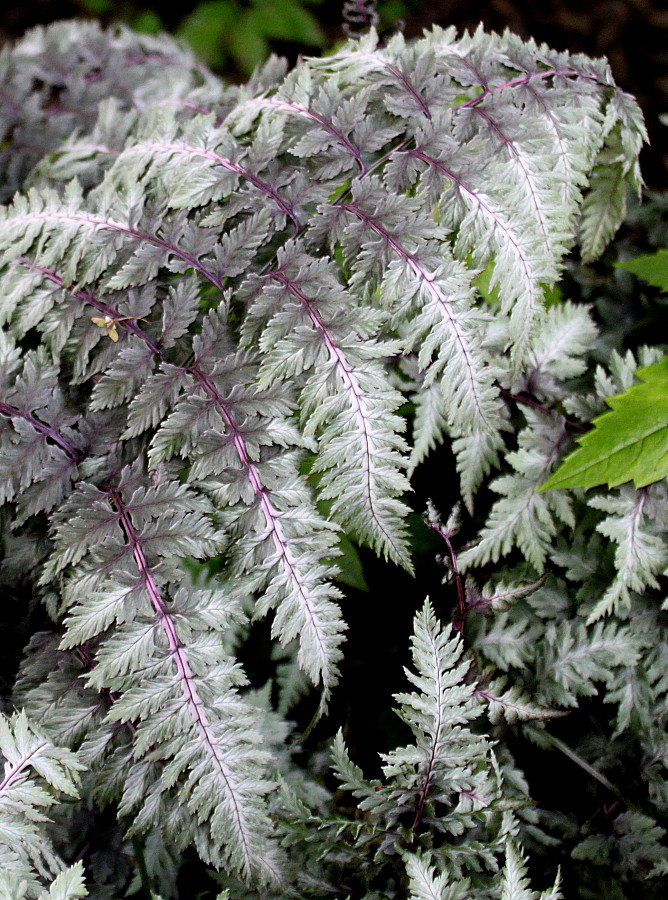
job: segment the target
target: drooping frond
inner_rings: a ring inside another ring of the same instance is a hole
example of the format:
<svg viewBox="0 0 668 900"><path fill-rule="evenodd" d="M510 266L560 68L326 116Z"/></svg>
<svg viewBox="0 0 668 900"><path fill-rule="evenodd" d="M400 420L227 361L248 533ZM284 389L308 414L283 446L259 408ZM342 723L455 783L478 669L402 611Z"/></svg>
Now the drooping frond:
<svg viewBox="0 0 668 900"><path fill-rule="evenodd" d="M487 323L486 315L474 305L469 271L454 260L444 244L431 239L435 229L417 209L407 209L407 203L391 197L378 179L371 177L352 184L353 200L320 211L321 219L313 224L314 238L327 231L330 243L341 242L352 270L351 287L369 293L370 285L378 284L381 303L402 335L405 353L415 348L426 388L436 380L441 390L433 399L442 405L442 417L457 435L479 435L491 448L492 459L498 448L498 433L502 420L494 378L497 373L480 340ZM426 434L421 441L428 443L437 438Z"/></svg>
<svg viewBox="0 0 668 900"><path fill-rule="evenodd" d="M182 847L192 842L210 863L240 872L245 878L276 879L277 859L268 842L270 828L264 803L271 786L264 773L268 761L251 707L238 696L236 689L246 681L240 669L226 656L218 633L239 614L223 591L186 593L179 589L180 571L173 558L212 556L220 541L208 517L209 504L178 483L146 484L138 466L123 471L119 483L106 491L82 484L60 513L54 537L55 551L43 578L65 569L64 599L69 611L61 647L67 649L98 639L87 684L115 695L108 713L110 720L135 722L134 757L141 768L142 760L165 763L161 779L152 784L128 777L121 806L125 814L133 813L135 830L170 823Z"/></svg>
<svg viewBox="0 0 668 900"><path fill-rule="evenodd" d="M444 406L453 424L460 429L492 428L496 420L495 395L489 363L475 337L484 331L485 315L472 306L473 294L468 270L454 262L443 244L429 241L440 236L433 224L428 225L418 210L394 200L380 181L370 176L367 180L352 183L353 200L339 204L344 216L334 207L332 212L323 212L331 232L330 240L341 240L352 268L351 284L354 288L367 287L369 277L380 282L380 299L396 323L411 322L405 336L405 350L417 348L421 368L425 370L427 384L440 377ZM336 212L336 224L330 219Z"/></svg>
<svg viewBox="0 0 668 900"><path fill-rule="evenodd" d="M275 607L274 632L285 645L299 635L300 645L299 661L316 684L322 682L326 696L335 680L343 627L336 602L339 593L327 580L336 572L328 559L336 553L333 531L313 507L305 481L298 473L300 438L286 418L292 408L285 390L257 390L251 386L257 378L257 362L253 355L229 353L229 338L225 322L219 315L210 314L193 345L195 357L193 364L179 371L165 364L130 406L130 433L143 427L157 403L174 407L154 436L150 455L153 465L179 454L191 461L189 480L200 482L223 509L235 542L231 558L236 571L252 574L254 588L262 592L258 614ZM224 347L228 354L221 359L220 348Z"/></svg>
<svg viewBox="0 0 668 900"><path fill-rule="evenodd" d="M523 357L530 342L543 307L543 285L553 284L557 276L554 252L536 226L528 198L507 189L513 180L510 161L485 149L479 137L474 136L462 146L456 139L458 123L454 113L448 110L438 114L418 132L414 146L400 151L388 162L388 177L391 184L408 189L417 184L417 189L430 197L445 226L455 232L454 252L462 260L470 259L480 269L493 262L490 289L497 287L504 311L511 314L511 336L518 359ZM479 165L481 157L489 160L484 166Z"/></svg>
<svg viewBox="0 0 668 900"><path fill-rule="evenodd" d="M318 484L320 498L331 501L331 518L358 535L378 551L409 567L404 521L407 509L396 497L410 487L399 471L405 465L402 454L407 446L399 434L405 423L395 414L402 401L400 395L387 386L381 360L390 356L396 347L377 338L383 319L373 308L358 308L340 283L332 266L307 254L299 244L289 242L277 253L277 267L252 283L254 298L244 321L245 342L257 341L265 356L260 367L260 387L290 378L302 383L299 405L306 436L316 436L320 450L311 471L322 474Z"/></svg>
<svg viewBox="0 0 668 900"><path fill-rule="evenodd" d="M584 259L593 259L599 256L616 231L626 212L629 191L639 194L642 184L638 160L638 154L647 137L642 115L634 99L623 91L615 90L606 111L604 126L605 140L597 157L590 176L589 189L583 201L579 238Z"/></svg>
<svg viewBox="0 0 668 900"><path fill-rule="evenodd" d="M115 161L111 177L119 170L126 180L131 173L150 182L154 176L159 177L171 208L189 209L226 198L228 218L245 209L255 209L258 199L265 203L275 219L265 231L280 230L288 218L298 230L301 224L294 204L288 195L283 197L282 189L296 176L294 172L276 163L276 158L283 136L280 121L269 122L259 129L254 143L249 147L242 146L224 125L216 126L212 116L200 117L180 124L174 115L164 114L147 118ZM188 180L183 179L184 164L189 168ZM250 190L251 196L244 196Z"/></svg>
<svg viewBox="0 0 668 900"><path fill-rule="evenodd" d="M58 293L59 304L76 302L74 311L91 336L88 353L80 363L81 377L97 375L90 406L94 411L124 406L131 398L125 437L134 437L157 427L149 457L154 466L179 454L191 460L190 481L207 482L208 488L225 507L234 536L257 535L245 545L235 544L232 556L241 573L253 569L255 588L264 594L257 610L281 609L274 622L275 631L284 644L299 634L302 648L298 659L315 683L322 681L327 695L335 679L343 626L335 601L340 594L327 580L335 571L327 560L336 554L334 534L313 507L305 484L297 471L297 450L304 442L287 420L291 407L289 390L265 391L264 396L242 386L257 379L257 367L250 356L236 356L225 318L211 313L192 345L196 357L189 365L177 366L167 361L171 346L177 344L196 313L199 294L196 285L185 281L161 296L163 311L160 332L144 320L157 303L156 289L123 296L118 291L100 298L89 290L71 289ZM23 276L21 291L29 290L36 277L63 288L63 278L50 271L21 264L19 269ZM114 327L116 341L103 341L100 323ZM92 324L85 311L98 313Z"/></svg>

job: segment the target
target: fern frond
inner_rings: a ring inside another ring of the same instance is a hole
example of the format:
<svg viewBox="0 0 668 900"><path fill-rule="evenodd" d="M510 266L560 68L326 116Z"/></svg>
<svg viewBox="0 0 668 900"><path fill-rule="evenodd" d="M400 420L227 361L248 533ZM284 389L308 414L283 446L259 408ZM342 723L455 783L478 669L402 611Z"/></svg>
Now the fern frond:
<svg viewBox="0 0 668 900"><path fill-rule="evenodd" d="M157 176L162 182L171 209L189 209L223 199L229 200L227 214L231 216L246 208L256 208L251 196L245 200L241 185L268 201L273 214L279 216L272 225L272 229L280 229L288 218L299 231L300 223L293 203L281 195L281 188L266 179L285 181L295 175L281 166L277 171L275 159L282 141L282 129L279 122L274 121L259 129L253 145L243 148L224 126L215 127L214 116L201 117L179 124L173 115L163 114L149 118L131 139L115 161L109 177L114 178L117 171L125 181L134 176L152 181ZM188 180L183 179L183 167L188 166Z"/></svg>
<svg viewBox="0 0 668 900"><path fill-rule="evenodd" d="M501 885L501 900L537 900L537 894L531 889L528 877L526 862L511 841L506 844L506 856Z"/></svg>
<svg viewBox="0 0 668 900"><path fill-rule="evenodd" d="M571 500L562 494L559 498L534 493L557 460L560 448L568 436L562 420L554 414L547 416L528 409L525 414L529 425L518 434L519 449L506 455L514 470L514 474L502 475L491 482L490 488L502 496L494 505L476 543L462 552L458 558L461 569L501 559L516 545L539 573L543 571L546 556L556 533L557 520L573 527L574 523Z"/></svg>
<svg viewBox="0 0 668 900"><path fill-rule="evenodd" d="M615 669L635 665L639 650L638 643L628 629L613 622L599 622L589 629L580 621L564 621L558 625L549 623L545 635L545 651L540 659L538 673L541 693L547 703L568 707L577 707L577 696L595 696L598 692L598 682L613 683Z"/></svg>
<svg viewBox="0 0 668 900"><path fill-rule="evenodd" d="M219 506L225 507L232 536L246 536L246 541L235 545L232 561L237 572L253 572L253 586L264 594L257 607L258 615L277 607L273 629L284 645L300 635L299 661L316 684L322 681L326 698L336 677L343 627L336 601L340 593L327 581L335 571L328 559L336 554L333 531L312 506L307 485L297 473L299 437L286 420L292 406L283 391L258 391L252 386L257 377L257 364L251 355L231 354L221 360L218 352L220 344L228 340L225 321L211 313L201 336L194 341L195 362L185 370L184 392L152 441L151 459L155 462L171 458L177 453L191 459L190 481L201 481ZM261 452L266 446L279 448L272 453Z"/></svg>
<svg viewBox="0 0 668 900"><path fill-rule="evenodd" d="M621 91L615 91L606 110L604 129L605 139L592 169L588 191L583 201L580 228L580 241L584 258L590 260L599 256L623 220L627 205L627 195L632 191L639 195L642 184L638 162L638 154L647 137L642 115L634 99Z"/></svg>
<svg viewBox="0 0 668 900"><path fill-rule="evenodd" d="M491 722L495 724L504 720L510 725L518 721L545 720L560 715L558 711L551 710L536 703L521 690L517 685L513 685L509 688L506 687L506 679L502 677L476 688L476 694L488 703L488 715Z"/></svg>
<svg viewBox="0 0 668 900"><path fill-rule="evenodd" d="M0 124L8 140L0 155L0 199L7 200L19 189L32 169L47 154L56 151L52 164L58 168L57 151L63 140L76 131L88 132L101 102L111 97L119 112L128 113L145 105L168 104L185 111L198 100L209 105L224 105L235 89L227 89L198 63L193 54L168 36L139 35L120 25L104 31L96 21L90 21L60 22L30 30L14 47L5 51L2 69L3 92L0 101ZM110 113L111 102L100 120L95 134L88 137L95 143L114 141L119 132L102 126L103 119L118 119Z"/></svg>
<svg viewBox="0 0 668 900"><path fill-rule="evenodd" d="M588 615L588 623L614 612L621 606L629 606L632 592L641 593L649 587L658 588L657 576L663 572L668 564L668 552L666 548L665 529L660 511L666 502L665 484L659 483L635 491L630 487L622 487L610 496L594 496L587 502L590 507L604 511L607 515L597 526L597 531L617 544L615 552L615 579Z"/></svg>
<svg viewBox="0 0 668 900"><path fill-rule="evenodd" d="M449 880L444 873L437 873L435 867L429 864L428 859L418 854L406 853L404 859L406 866L406 872L409 882L410 900L459 900L465 898L467 889L471 885L468 881L463 883L449 884Z"/></svg>
<svg viewBox="0 0 668 900"><path fill-rule="evenodd" d="M373 93L367 88L358 89L353 96L346 97L336 75L317 83L309 67L305 66L289 75L274 96L252 101L253 107L273 116L282 112L298 127L303 123L297 138L290 141L288 148L291 154L308 162L313 176L317 181L330 181L338 178L354 169L363 174L367 169L366 160L398 133L399 129L386 119L383 123L371 123L365 112Z"/></svg>
<svg viewBox="0 0 668 900"><path fill-rule="evenodd" d="M374 311L355 308L353 299L340 284L332 266L305 253L300 244L288 242L277 254L277 266L256 282L255 295L243 325L247 343L257 338L265 356L260 369L260 387L290 377L304 381L299 401L305 436L316 435L320 451L311 471L323 474L318 484L320 498L332 501L330 517L382 553L410 568L404 521L408 508L395 498L410 487L399 471L405 465L402 453L407 447L399 434L405 423L395 414L403 399L388 387L379 361L391 354L394 346L377 340L382 320Z"/></svg>
<svg viewBox="0 0 668 900"><path fill-rule="evenodd" d="M216 234L188 222L185 214L177 213L166 223L158 209L143 211L144 201L140 191L131 188L123 195L118 194L110 182L104 182L96 192L97 205L91 199L85 204L77 182L71 182L62 198L50 189L32 189L26 198L18 195L13 204L4 209L0 218L0 230L5 248L3 262L28 255L35 265L58 271L65 283L84 286L105 275L107 288L113 290L148 282L164 265L176 271L192 268L222 292L224 288L222 277L216 270L215 262L202 259L213 249ZM87 205L96 205L95 211L89 211ZM103 238L108 234L115 236L107 241Z"/></svg>
<svg viewBox="0 0 668 900"><path fill-rule="evenodd" d="M78 416L67 408L57 380L58 370L41 349L24 357L22 367L17 371L17 357L9 338L3 334L3 357L0 372L3 399L0 403L0 448L0 501L16 501L15 525L19 525L36 512L50 511L62 501L77 476L77 467L83 458L86 441L76 428Z"/></svg>
<svg viewBox="0 0 668 900"><path fill-rule="evenodd" d="M433 802L450 803L453 794L472 789L477 762L487 751L487 742L469 730L468 723L481 714L481 708L474 696L474 686L462 683L469 664L462 660L462 646L458 636L446 632L439 624L429 604L425 603L421 611L416 615L412 640L412 657L416 672L405 670L407 676L418 692L394 695L400 706L399 715L415 734L416 744L382 754L384 775L389 779L399 779L395 789L395 802L399 810L409 804L414 808L413 833L419 828L427 805Z"/></svg>
<svg viewBox="0 0 668 900"><path fill-rule="evenodd" d="M264 774L269 757L262 749L253 711L236 693L246 679L225 655L216 632L237 615L232 600L226 609L219 592L201 592L187 597L178 588L181 572L169 561L176 557L213 555L220 542L207 517L210 506L183 485L165 483L156 487L144 485L138 468L124 470L119 484L105 492L83 485L72 497L54 536L54 559L46 575L63 567L75 567L66 580L64 592L69 611L61 647L66 649L100 636L88 685L117 695L107 715L113 722L138 722L134 734L134 759L164 762L161 781L143 786L130 776L121 805L125 815L133 812L135 830L162 824L160 817L166 815L182 847L195 842L201 855L217 866L226 866L247 878L276 879L277 855L271 849L265 799L272 786ZM87 545L81 542L85 522L88 527ZM77 555L72 554L73 532L77 535Z"/></svg>
<svg viewBox="0 0 668 900"><path fill-rule="evenodd" d="M285 419L282 426L275 417L289 415L290 403L280 393L257 395L241 387L245 377L256 380L256 368L248 358L234 356L225 318L211 313L193 344L195 362L180 368L166 362L167 347L176 340L173 319L177 305L185 309L186 323L194 314L198 291L186 282L166 295L162 331L156 341L134 317L87 291L69 290L70 295L80 302L80 314L86 305L110 318L135 345L126 348L120 340L104 361L106 370L93 389L90 408L100 410L125 403L128 391L146 379L130 404L126 438L158 426L149 456L154 465L177 454L191 458L190 480L215 479L209 486L219 502L229 507L236 535L255 533L258 537L233 553L241 573L255 568L255 585L265 594L257 612L284 606L274 623L275 632L285 644L299 633L301 642L300 662L316 684L322 679L326 697L335 679L343 626L335 601L340 593L325 580L335 571L326 560L336 554L332 531L311 506L308 491L297 474L294 450L260 460L263 445L300 446L301 440ZM44 276L62 286L63 279L47 270ZM162 363L156 373L147 376L156 361ZM275 486L269 494L265 482ZM98 361L91 370L102 368Z"/></svg>
<svg viewBox="0 0 668 900"><path fill-rule="evenodd" d="M43 826L49 820L45 812L56 803L60 794L77 797L80 773L83 768L70 751L53 745L27 718L23 712L8 718L0 714L0 753L4 760L4 772L0 782L0 862L3 872L0 876L0 886L7 889L11 880L15 878L15 887L22 881L24 894L32 898L42 896L37 878L52 879L64 870L63 863L56 855Z"/></svg>
<svg viewBox="0 0 668 900"><path fill-rule="evenodd" d="M486 316L472 306L473 295L468 271L451 257L444 244L430 241L436 230L416 208L408 209L408 201L399 202L390 196L380 180L371 175L363 181L352 182L353 200L326 210L321 208L321 221L316 220L313 227L314 237L328 230L330 243L341 241L353 271L350 283L353 288L368 287L369 277L380 284L380 300L390 313L395 324L411 322L405 330L405 350L417 347L420 367L425 370L427 385L439 377L442 390L442 401L449 421L461 431L495 430L498 414L493 372L476 336L484 329Z"/></svg>

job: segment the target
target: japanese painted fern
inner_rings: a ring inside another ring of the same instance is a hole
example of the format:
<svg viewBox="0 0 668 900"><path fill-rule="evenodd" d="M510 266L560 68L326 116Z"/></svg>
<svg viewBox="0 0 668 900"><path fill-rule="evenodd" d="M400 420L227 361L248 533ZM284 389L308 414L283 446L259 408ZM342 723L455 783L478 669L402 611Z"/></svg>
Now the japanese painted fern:
<svg viewBox="0 0 668 900"><path fill-rule="evenodd" d="M625 725L625 685L643 644L633 622L596 621L636 602L667 565L658 510L666 485L590 498L589 508L605 512L597 531L618 543L616 572L601 596L599 570L575 574L569 555L581 540L573 507L583 501L558 492L536 493L571 438L619 382L628 384L637 360L617 356L586 399L570 398L568 384L586 372L597 329L581 305L544 305L572 246L588 257L598 256L623 218L627 191L640 189L637 157L645 131L636 103L614 85L607 63L551 50L512 36L435 30L413 44L396 35L383 47L372 32L322 60L302 60L290 74L273 58L244 88L224 87L180 49L165 42L68 23L33 33L2 57L3 192L21 189L0 213L0 477L7 582L25 586L45 604L53 624L30 642L14 698L56 743L77 750L88 805L115 804L125 839L145 848L143 879L157 884L165 856L192 846L236 897L320 897L330 889L365 898L486 896L534 897L516 841L543 833L510 752L494 749L494 723L534 720L532 740L546 746L545 719L604 684ZM333 769L359 818L343 815L335 798L285 750L287 727L275 711L308 690L303 675L319 690L316 718L335 697L345 646L338 561L350 538L412 572L409 474L444 442L452 447L464 503L476 516L484 482L499 496L456 566L455 525L430 521L446 542L459 593L454 633L425 605L414 621L412 692L395 697L415 743L382 755L382 780L366 780L337 737ZM271 637L283 645L283 697L251 692L234 652L254 620L271 613ZM569 579L584 583L579 598L593 627L566 613ZM479 587L461 573L492 563L501 579ZM501 560L517 548L527 562L500 571ZM546 564L562 522L572 535ZM66 56L79 48L66 73L48 61ZM651 704L666 690L653 681Z"/></svg>

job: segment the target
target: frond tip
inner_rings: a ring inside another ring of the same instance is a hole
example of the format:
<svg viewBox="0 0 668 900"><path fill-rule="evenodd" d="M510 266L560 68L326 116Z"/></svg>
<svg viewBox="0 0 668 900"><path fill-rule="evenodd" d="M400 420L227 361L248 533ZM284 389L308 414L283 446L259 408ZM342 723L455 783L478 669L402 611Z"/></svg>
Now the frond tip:
<svg viewBox="0 0 668 900"><path fill-rule="evenodd" d="M70 750L57 747L29 721L23 711L8 718L0 713L0 753L4 761L4 770L0 783L0 888L17 887L22 882L24 891L31 897L42 896L38 879L56 879L52 892L56 897L57 876L62 873L61 887L68 881L72 881L71 890L62 896L78 896L74 889L75 881L81 882L81 865L76 872L64 873L64 865L55 852L43 823L49 821L45 811L57 803L61 794L74 798L78 797L78 785L83 767ZM9 896L16 896L10 891Z"/></svg>

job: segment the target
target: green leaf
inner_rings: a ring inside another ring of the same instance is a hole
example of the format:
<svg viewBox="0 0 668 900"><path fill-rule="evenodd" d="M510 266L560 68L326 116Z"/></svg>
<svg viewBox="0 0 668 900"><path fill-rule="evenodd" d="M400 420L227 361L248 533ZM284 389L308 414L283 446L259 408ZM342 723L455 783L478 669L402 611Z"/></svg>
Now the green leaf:
<svg viewBox="0 0 668 900"><path fill-rule="evenodd" d="M235 27L241 27L239 20L240 11L234 0L208 0L198 4L194 9L181 23L177 31L177 36L187 41L196 54L205 62L212 66L220 66L225 62L222 47Z"/></svg>
<svg viewBox="0 0 668 900"><path fill-rule="evenodd" d="M132 26L133 30L138 32L152 35L156 35L164 30L164 26L158 13L153 10L144 10L135 17L132 22Z"/></svg>
<svg viewBox="0 0 668 900"><path fill-rule="evenodd" d="M472 282L477 288L481 296L492 306L498 307L500 303L500 299L498 286L491 288L491 283L494 272L494 260L490 260L488 264Z"/></svg>
<svg viewBox="0 0 668 900"><path fill-rule="evenodd" d="M369 588L365 578L361 561L355 545L342 533L339 537L338 549L342 555L336 557L335 562L339 569L339 573L336 580L348 586L358 590L368 592Z"/></svg>
<svg viewBox="0 0 668 900"><path fill-rule="evenodd" d="M668 292L668 249L662 249L657 252L618 263L617 267L629 272L663 291Z"/></svg>
<svg viewBox="0 0 668 900"><path fill-rule="evenodd" d="M111 0L82 0L81 5L87 14L95 16L99 16L103 15L109 11L113 4L112 4Z"/></svg>
<svg viewBox="0 0 668 900"><path fill-rule="evenodd" d="M538 490L581 486L587 489L604 483L610 487L632 480L636 487L642 487L668 476L668 356L659 363L636 371L642 383L633 385L624 393L605 399L611 409L593 420L594 428L578 440L580 446L567 457L559 468Z"/></svg>
<svg viewBox="0 0 668 900"><path fill-rule="evenodd" d="M325 36L316 19L312 14L293 0L257 0L254 4L257 15L254 18L262 35L271 39L300 43L313 46L322 46L325 42Z"/></svg>
<svg viewBox="0 0 668 900"><path fill-rule="evenodd" d="M229 43L231 55L241 70L248 75L269 56L269 46L263 32L262 17L258 10L251 10L245 11L234 25Z"/></svg>

